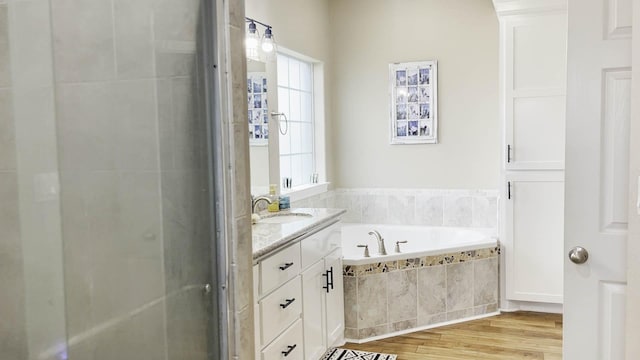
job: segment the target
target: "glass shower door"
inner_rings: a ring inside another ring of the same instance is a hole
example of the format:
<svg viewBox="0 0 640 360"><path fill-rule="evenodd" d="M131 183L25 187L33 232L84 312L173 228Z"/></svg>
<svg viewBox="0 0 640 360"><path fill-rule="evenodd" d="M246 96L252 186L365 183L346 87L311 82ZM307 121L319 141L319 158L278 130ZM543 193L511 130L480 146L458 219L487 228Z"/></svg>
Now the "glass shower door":
<svg viewBox="0 0 640 360"><path fill-rule="evenodd" d="M0 226L3 234L0 243L0 286L7 290L0 293L0 359L143 360L213 359L216 352L217 312L213 310L213 293L206 290L207 283L215 288L213 270L215 243L212 218L207 127L204 92L203 35L212 36L213 29L204 31L203 0L36 0L14 1L0 0Z"/></svg>

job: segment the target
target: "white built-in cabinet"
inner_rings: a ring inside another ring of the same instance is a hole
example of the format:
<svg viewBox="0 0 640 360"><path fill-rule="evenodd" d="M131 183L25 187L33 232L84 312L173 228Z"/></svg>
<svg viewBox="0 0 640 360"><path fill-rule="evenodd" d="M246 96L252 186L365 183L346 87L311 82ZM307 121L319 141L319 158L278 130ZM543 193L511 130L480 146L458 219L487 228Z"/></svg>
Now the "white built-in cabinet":
<svg viewBox="0 0 640 360"><path fill-rule="evenodd" d="M341 234L339 224L334 224L305 236L302 240L262 259L254 266L255 322L255 339L256 359L267 360L277 359L296 360L319 360L329 347L344 344L344 317L342 267Z"/></svg>
<svg viewBox="0 0 640 360"><path fill-rule="evenodd" d="M560 0L494 0L500 23L500 84L501 114L504 133L502 178L503 188L500 237L504 250L506 284L505 295L510 300L550 303L562 303L563 292L564 194L564 172L567 24L566 1Z"/></svg>
<svg viewBox="0 0 640 360"><path fill-rule="evenodd" d="M532 171L509 174L506 180L511 187L510 191L511 199L506 200L504 243L505 250L507 286L506 291L507 299L512 300L551 303L562 303L563 289L563 269L564 177L561 171L545 172Z"/></svg>

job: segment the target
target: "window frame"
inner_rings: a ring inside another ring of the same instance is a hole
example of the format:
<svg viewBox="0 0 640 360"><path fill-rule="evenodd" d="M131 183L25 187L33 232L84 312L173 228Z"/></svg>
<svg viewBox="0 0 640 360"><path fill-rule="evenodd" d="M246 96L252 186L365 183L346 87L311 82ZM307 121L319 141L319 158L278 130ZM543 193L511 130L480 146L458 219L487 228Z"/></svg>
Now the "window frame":
<svg viewBox="0 0 640 360"><path fill-rule="evenodd" d="M278 177L280 193L290 196L292 201L299 200L328 191L329 184L326 177L325 130L325 109L324 64L320 61L310 57L279 46L275 59L277 68L277 55L281 55L298 61L305 62L311 66L311 122L313 142L312 151L312 173L318 173L318 183L309 183L301 185L295 185L290 189L283 189L282 184L282 180L280 171L281 167L281 159L279 137L277 146L272 148L278 155L270 157L277 162L277 166L271 167L270 172L273 170ZM274 129L270 129L270 134L280 133L276 124ZM281 87L277 79L278 73L276 73L276 87L280 90ZM301 90L287 86L283 88L300 91ZM291 153L283 156L290 156L296 154ZM278 107L277 112L282 112ZM278 90L274 93L279 94ZM277 103L279 107L279 98Z"/></svg>

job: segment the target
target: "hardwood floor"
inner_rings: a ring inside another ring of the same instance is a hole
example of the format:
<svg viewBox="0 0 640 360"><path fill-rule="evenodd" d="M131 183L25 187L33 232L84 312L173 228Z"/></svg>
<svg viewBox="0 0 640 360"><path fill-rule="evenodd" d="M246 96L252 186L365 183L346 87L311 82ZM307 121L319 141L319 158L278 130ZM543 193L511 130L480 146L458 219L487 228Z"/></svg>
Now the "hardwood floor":
<svg viewBox="0 0 640 360"><path fill-rule="evenodd" d="M562 315L527 312L515 312L453 325L417 332L362 344L348 343L343 347L358 350L397 354L398 360L463 359L483 360L488 359L562 359Z"/></svg>

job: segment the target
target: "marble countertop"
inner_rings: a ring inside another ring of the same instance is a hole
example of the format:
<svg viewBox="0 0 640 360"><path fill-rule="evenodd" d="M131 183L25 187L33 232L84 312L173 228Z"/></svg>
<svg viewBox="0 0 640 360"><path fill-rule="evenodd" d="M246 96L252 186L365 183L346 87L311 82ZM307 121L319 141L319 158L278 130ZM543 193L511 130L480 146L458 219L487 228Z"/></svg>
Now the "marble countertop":
<svg viewBox="0 0 640 360"><path fill-rule="evenodd" d="M297 213L304 213L312 215L295 222L279 224L275 223L260 223L260 221L252 225L253 256L254 262L264 257L270 253L294 242L314 228L320 228L339 219L340 216L347 212L344 209L312 208L295 208L279 212L278 214Z"/></svg>

